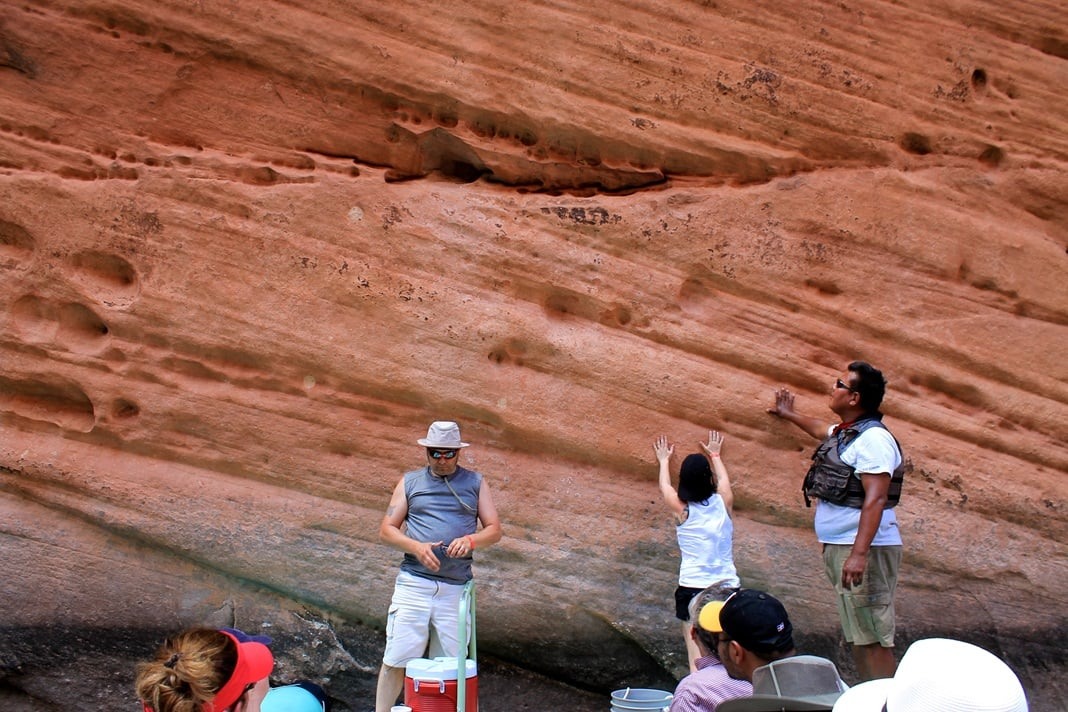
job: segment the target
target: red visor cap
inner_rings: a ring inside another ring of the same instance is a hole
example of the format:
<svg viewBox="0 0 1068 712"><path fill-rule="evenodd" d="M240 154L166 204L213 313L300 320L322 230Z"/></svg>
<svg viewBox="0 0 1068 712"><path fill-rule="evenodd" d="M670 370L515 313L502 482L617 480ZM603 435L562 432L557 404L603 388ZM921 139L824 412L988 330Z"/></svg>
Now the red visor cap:
<svg viewBox="0 0 1068 712"><path fill-rule="evenodd" d="M212 700L204 704L202 708L203 712L222 712L232 706L244 693L248 686L268 677L273 669L274 662L272 653L267 646L259 642L241 642L233 635L225 631L219 631L231 639L237 647L237 661L234 672Z"/></svg>

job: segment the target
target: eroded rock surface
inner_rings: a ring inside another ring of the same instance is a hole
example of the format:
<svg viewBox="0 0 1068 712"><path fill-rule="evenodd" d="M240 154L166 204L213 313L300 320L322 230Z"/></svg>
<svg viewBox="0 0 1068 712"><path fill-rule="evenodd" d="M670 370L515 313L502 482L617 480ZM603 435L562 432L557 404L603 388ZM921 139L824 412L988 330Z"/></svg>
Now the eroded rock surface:
<svg viewBox="0 0 1068 712"><path fill-rule="evenodd" d="M1065 700L1068 389L1068 170L1068 21L1061 3L897 3L437 3L115 2L4 4L0 20L0 560L0 701L5 709L42 710L130 701L131 666L164 632L202 621L266 628L280 641L280 677L316 676L333 688L341 709L367 709L398 554L377 542L377 527L395 479L422 456L414 441L434 418L457 418L473 446L464 456L494 484L507 538L479 555L479 651L486 661L485 693L516 708L603 708L613 686L672 683L685 661L669 604L678 565L673 530L656 493L652 438L665 431L687 452L709 428L722 429L737 494L736 559L745 584L771 589L788 603L804 648L847 662L798 485L812 443L763 412L779 384L797 390L804 411L825 415L828 387L848 360L867 358L888 374L887 420L915 464L900 511L908 551L900 596L901 643L936 634L973 640L1007 657L1040 710Z"/></svg>

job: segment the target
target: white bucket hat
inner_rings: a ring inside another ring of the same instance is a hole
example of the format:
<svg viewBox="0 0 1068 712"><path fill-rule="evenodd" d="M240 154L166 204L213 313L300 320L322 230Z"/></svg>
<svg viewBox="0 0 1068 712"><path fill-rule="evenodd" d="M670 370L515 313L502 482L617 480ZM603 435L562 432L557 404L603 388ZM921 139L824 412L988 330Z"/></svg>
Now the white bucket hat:
<svg viewBox="0 0 1068 712"><path fill-rule="evenodd" d="M908 648L893 678L875 680L859 684L842 694L833 707L833 712L923 712L1028 712L1028 706L1022 686L1013 671L1000 659L982 648L957 640L935 638L916 641Z"/></svg>
<svg viewBox="0 0 1068 712"><path fill-rule="evenodd" d="M458 424L451 421L434 421L429 427L426 438L417 439L418 444L430 448L456 449L469 447L469 443L462 442Z"/></svg>

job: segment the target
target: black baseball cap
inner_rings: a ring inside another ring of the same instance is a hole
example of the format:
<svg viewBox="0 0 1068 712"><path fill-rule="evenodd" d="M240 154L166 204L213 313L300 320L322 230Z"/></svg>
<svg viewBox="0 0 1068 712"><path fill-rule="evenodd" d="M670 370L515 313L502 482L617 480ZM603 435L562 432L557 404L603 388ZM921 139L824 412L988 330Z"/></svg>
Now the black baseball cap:
<svg viewBox="0 0 1068 712"><path fill-rule="evenodd" d="M719 612L719 620L722 630L729 638L737 641L743 647L756 653L785 652L794 648L792 633L792 626L785 608L781 602L766 592L750 589L741 589L726 600Z"/></svg>

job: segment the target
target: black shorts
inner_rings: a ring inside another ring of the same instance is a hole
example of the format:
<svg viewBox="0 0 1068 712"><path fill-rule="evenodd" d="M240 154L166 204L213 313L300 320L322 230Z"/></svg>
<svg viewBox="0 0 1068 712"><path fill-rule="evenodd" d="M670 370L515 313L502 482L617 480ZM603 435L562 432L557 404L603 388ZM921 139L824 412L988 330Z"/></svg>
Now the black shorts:
<svg viewBox="0 0 1068 712"><path fill-rule="evenodd" d="M675 606L676 618L685 622L690 620L689 609L689 605L692 599L704 589L679 586L675 591Z"/></svg>

